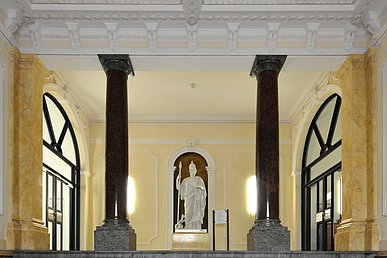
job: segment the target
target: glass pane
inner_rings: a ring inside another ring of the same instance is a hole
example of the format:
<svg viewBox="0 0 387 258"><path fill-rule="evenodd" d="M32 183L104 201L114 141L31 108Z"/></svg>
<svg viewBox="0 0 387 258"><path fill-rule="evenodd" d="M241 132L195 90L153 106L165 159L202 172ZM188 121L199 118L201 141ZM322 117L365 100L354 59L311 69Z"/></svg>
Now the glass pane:
<svg viewBox="0 0 387 258"><path fill-rule="evenodd" d="M76 165L75 146L74 148L73 140L71 136L71 134L69 130L67 130L67 132L63 141L62 146L63 155L75 165Z"/></svg>
<svg viewBox="0 0 387 258"><path fill-rule="evenodd" d="M319 181L318 185L319 185L318 189L319 193L318 200L318 210L319 212L324 211L323 199L324 199L323 185L323 181L321 181L323 180Z"/></svg>
<svg viewBox="0 0 387 258"><path fill-rule="evenodd" d="M342 211L342 172L340 171L338 171L334 173L335 190L334 207L334 217L335 225L337 222L338 224L341 217Z"/></svg>
<svg viewBox="0 0 387 258"><path fill-rule="evenodd" d="M331 176L328 176L327 179L327 188L326 199L327 207L325 208L330 208L331 206L331 201L333 197L332 195L331 180Z"/></svg>
<svg viewBox="0 0 387 258"><path fill-rule="evenodd" d="M45 97L50 117L56 140L57 142L59 138L63 128L65 124L65 120L62 114L55 104L55 103L51 101L52 100L47 97Z"/></svg>
<svg viewBox="0 0 387 258"><path fill-rule="evenodd" d="M57 180L57 191L56 195L57 193L56 199L57 197L57 210L60 211L62 210L62 191L63 183L61 181Z"/></svg>
<svg viewBox="0 0 387 258"><path fill-rule="evenodd" d="M43 125L43 138L46 142L51 143L51 140L50 136L46 122L44 115L43 116L43 120L44 118Z"/></svg>
<svg viewBox="0 0 387 258"><path fill-rule="evenodd" d="M317 238L318 244L317 249L318 251L322 251L323 249L323 243L324 239L323 238L323 225L324 224L321 223L317 224L318 230Z"/></svg>
<svg viewBox="0 0 387 258"><path fill-rule="evenodd" d="M307 158L307 165L309 164L320 156L321 147L314 132L314 130L311 135L308 151Z"/></svg>
<svg viewBox="0 0 387 258"><path fill-rule="evenodd" d="M323 159L311 168L310 173L311 180L312 180L318 176L325 172L330 168L341 161L341 151L342 149L340 145L338 148L337 148Z"/></svg>
<svg viewBox="0 0 387 258"><path fill-rule="evenodd" d="M69 180L71 180L72 179L71 174L72 174L71 167L54 153L45 147L43 147L43 163L54 169L59 173L65 177Z"/></svg>
<svg viewBox="0 0 387 258"><path fill-rule="evenodd" d="M46 222L46 209L47 205L46 200L47 197L46 192L47 186L46 177L47 175L43 170L42 175L42 219L45 224ZM45 225L47 226L46 223Z"/></svg>
<svg viewBox="0 0 387 258"><path fill-rule="evenodd" d="M53 208L54 204L53 206L53 180L52 176L49 175L48 178L48 197L47 195L48 201L48 207Z"/></svg>
<svg viewBox="0 0 387 258"><path fill-rule="evenodd" d="M341 139L342 139L342 122L341 107L340 110L338 117L337 123L333 137L332 144L332 145L334 144Z"/></svg>
<svg viewBox="0 0 387 258"><path fill-rule="evenodd" d="M63 227L63 250L69 250L70 246L69 239L70 241L70 196L70 189L68 186L64 185L63 190L63 215L62 219Z"/></svg>
<svg viewBox="0 0 387 258"><path fill-rule="evenodd" d="M331 123L333 113L336 101L337 98L333 98L325 107L321 113L319 117L316 122L317 125L325 144L327 142L327 138L328 136L329 130Z"/></svg>
<svg viewBox="0 0 387 258"><path fill-rule="evenodd" d="M332 226L331 222L327 222L327 234L326 232L327 236L326 238L327 244L327 251L333 251L332 240Z"/></svg>
<svg viewBox="0 0 387 258"><path fill-rule="evenodd" d="M49 222L48 225L48 232L50 236L50 250L52 250L52 232L53 234L52 226L52 222Z"/></svg>
<svg viewBox="0 0 387 258"><path fill-rule="evenodd" d="M317 208L316 210L317 204L316 206L317 200L317 187L318 186L314 185L310 188L311 195L310 204L311 210L310 214L311 228L310 232L311 242L311 250L316 250L317 247L316 238L315 236L317 235L316 220Z"/></svg>
<svg viewBox="0 0 387 258"><path fill-rule="evenodd" d="M62 240L61 236L62 232L61 225L59 224L57 224L57 250L62 250L62 247L61 246Z"/></svg>

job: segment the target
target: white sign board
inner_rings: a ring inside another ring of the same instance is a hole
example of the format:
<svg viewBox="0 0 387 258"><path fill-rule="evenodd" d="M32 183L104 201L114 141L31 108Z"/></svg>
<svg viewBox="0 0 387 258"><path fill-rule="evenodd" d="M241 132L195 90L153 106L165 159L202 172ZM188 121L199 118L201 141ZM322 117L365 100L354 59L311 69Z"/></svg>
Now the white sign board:
<svg viewBox="0 0 387 258"><path fill-rule="evenodd" d="M226 224L227 222L227 212L224 210L215 210L215 224Z"/></svg>

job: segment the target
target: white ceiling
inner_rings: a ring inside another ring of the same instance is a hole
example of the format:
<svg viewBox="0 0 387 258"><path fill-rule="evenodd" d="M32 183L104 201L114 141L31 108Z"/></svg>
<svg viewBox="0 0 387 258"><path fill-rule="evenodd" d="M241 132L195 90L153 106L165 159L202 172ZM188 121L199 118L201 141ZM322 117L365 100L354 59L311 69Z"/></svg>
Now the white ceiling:
<svg viewBox="0 0 387 258"><path fill-rule="evenodd" d="M105 77L96 54L130 54L136 76L129 79L129 92L130 118L134 121L254 121L255 112L256 80L248 76L256 54L284 54L288 56L279 78L280 116L281 121L291 121L307 96L311 93L314 87L328 71L336 70L349 54L361 54L379 42L387 30L387 0L162 0L1 0L0 11L0 33L12 45L16 46L21 52L38 54L48 69L58 73L90 121L104 121Z"/></svg>
<svg viewBox="0 0 387 258"><path fill-rule="evenodd" d="M237 57L203 57L196 56L192 57L131 57L135 72L135 77L130 77L128 81L129 89L129 112L131 121L146 122L198 122L202 121L209 122L247 122L254 121L255 117L257 83L255 78L250 78L249 73L254 60L255 56ZM58 71L60 75L91 121L104 121L105 93L106 77L99 62L97 57L74 57L40 56L44 63L51 69ZM319 81L328 71L335 70L343 61L346 57L296 57L288 56L279 78L279 90L280 120L285 121L291 121L301 104Z"/></svg>

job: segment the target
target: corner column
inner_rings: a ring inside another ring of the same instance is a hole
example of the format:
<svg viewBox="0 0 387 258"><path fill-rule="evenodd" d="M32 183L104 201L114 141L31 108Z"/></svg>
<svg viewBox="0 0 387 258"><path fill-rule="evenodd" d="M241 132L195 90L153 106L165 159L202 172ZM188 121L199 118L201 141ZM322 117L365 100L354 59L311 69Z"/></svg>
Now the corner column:
<svg viewBox="0 0 387 258"><path fill-rule="evenodd" d="M247 236L247 249L257 251L290 251L290 234L287 227L282 226L279 217L279 121L278 98L278 76L287 56L257 55L254 62L250 75L256 77L257 81L257 99L256 122L256 168L257 190L257 209L255 221Z"/></svg>
<svg viewBox="0 0 387 258"><path fill-rule="evenodd" d="M94 249L110 251L115 250L136 250L136 235L127 218L127 190L128 168L128 114L127 83L128 75L134 74L129 55L99 55L99 58L107 77L106 102L106 136L105 167L105 217L104 224L96 228L94 236Z"/></svg>

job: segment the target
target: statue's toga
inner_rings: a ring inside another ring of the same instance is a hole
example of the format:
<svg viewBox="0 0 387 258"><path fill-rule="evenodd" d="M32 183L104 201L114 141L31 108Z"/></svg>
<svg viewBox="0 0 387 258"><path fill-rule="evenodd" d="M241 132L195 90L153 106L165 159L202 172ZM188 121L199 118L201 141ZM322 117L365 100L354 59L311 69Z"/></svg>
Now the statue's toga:
<svg viewBox="0 0 387 258"><path fill-rule="evenodd" d="M200 229L203 222L206 204L206 198L207 194L204 182L202 178L196 175L197 171L195 164L191 161L189 168L190 177L185 178L180 185L178 183L176 186L180 193L180 197L184 202L184 207L185 211L183 219L179 221L178 225L184 221L185 223L184 229Z"/></svg>

